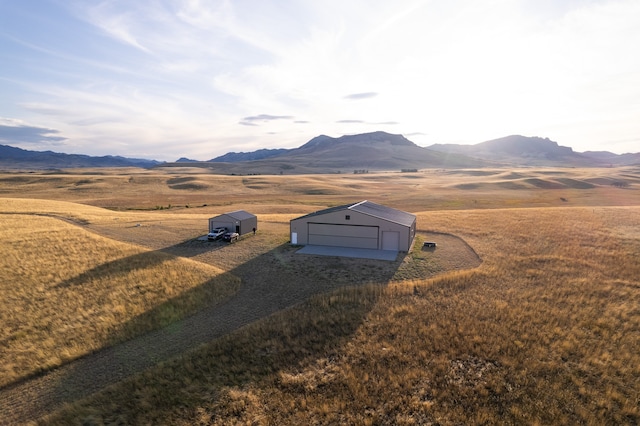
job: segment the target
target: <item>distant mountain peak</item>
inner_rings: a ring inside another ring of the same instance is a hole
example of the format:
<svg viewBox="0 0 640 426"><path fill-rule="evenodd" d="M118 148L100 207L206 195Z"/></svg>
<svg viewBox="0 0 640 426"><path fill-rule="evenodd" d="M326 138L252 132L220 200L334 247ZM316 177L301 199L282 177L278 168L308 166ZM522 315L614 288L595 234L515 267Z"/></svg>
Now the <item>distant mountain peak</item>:
<svg viewBox="0 0 640 426"><path fill-rule="evenodd" d="M282 148L278 149L263 149L265 148L250 152L230 152L215 158L208 161L211 162L232 162L251 161L260 160L280 155L289 151L290 150Z"/></svg>
<svg viewBox="0 0 640 426"><path fill-rule="evenodd" d="M393 134L382 131L334 137L322 134L313 138L298 148L274 150L262 149L253 152L243 153L231 152L215 158L207 163L224 163L225 170L259 169L280 172L293 170L297 172L319 170L334 172L359 169L374 170L393 170L416 169L427 167L481 167L487 163L483 160L478 160L459 155L446 155L421 147L399 134Z"/></svg>
<svg viewBox="0 0 640 426"><path fill-rule="evenodd" d="M561 146L556 142L552 141L548 138L543 138L535 136L529 137L518 135L512 135L505 137L484 142L477 144L476 146L500 150L514 154L533 153L549 153L554 155L563 154L570 154L574 152L572 148Z"/></svg>
<svg viewBox="0 0 640 426"><path fill-rule="evenodd" d="M600 162L580 153L574 152L572 148L560 145L548 138L536 137L530 137L519 135L512 135L487 141L472 145L446 144L436 144L428 148L443 152L454 153L505 163L533 166L593 166L602 165Z"/></svg>
<svg viewBox="0 0 640 426"><path fill-rule="evenodd" d="M373 145L383 143L389 143L390 145L401 146L417 146L402 135L398 134L392 134L381 131L350 135L345 135L335 138L324 135L317 136L299 148L299 150L306 150L324 148L330 147L336 145L359 145L364 144Z"/></svg>

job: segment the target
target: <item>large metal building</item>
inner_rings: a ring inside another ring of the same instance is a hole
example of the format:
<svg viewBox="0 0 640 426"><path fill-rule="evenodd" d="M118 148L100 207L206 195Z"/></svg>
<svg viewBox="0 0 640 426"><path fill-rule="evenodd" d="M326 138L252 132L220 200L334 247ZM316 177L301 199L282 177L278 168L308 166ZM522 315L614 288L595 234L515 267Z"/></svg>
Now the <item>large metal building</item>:
<svg viewBox="0 0 640 426"><path fill-rule="evenodd" d="M236 232L241 236L248 233L254 232L257 228L257 217L243 210L238 210L231 212L222 214L218 216L209 219L209 232L218 227L225 227L230 232Z"/></svg>
<svg viewBox="0 0 640 426"><path fill-rule="evenodd" d="M290 221L290 228L291 244L300 245L312 245L402 251L409 251L415 235L416 227L416 215L364 200L358 203L334 207L308 214Z"/></svg>

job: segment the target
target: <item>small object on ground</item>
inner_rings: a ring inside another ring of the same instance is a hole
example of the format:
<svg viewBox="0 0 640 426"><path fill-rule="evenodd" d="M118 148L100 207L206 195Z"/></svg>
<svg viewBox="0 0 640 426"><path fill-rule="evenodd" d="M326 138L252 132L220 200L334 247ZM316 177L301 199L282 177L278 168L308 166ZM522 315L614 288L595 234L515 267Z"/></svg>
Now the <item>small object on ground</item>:
<svg viewBox="0 0 640 426"><path fill-rule="evenodd" d="M438 245L434 242L424 242L423 245L423 247L432 248L434 248Z"/></svg>

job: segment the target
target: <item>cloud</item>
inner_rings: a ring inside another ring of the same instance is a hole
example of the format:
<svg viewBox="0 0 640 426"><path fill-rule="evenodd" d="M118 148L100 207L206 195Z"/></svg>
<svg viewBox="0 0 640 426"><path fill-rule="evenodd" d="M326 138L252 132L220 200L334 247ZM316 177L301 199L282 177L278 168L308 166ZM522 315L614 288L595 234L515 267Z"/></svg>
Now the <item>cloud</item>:
<svg viewBox="0 0 640 426"><path fill-rule="evenodd" d="M258 115L245 117L238 123L246 126L257 126L259 122L266 122L278 120L291 120L295 118L293 116L289 116L283 115L283 116L264 114L260 114Z"/></svg>
<svg viewBox="0 0 640 426"><path fill-rule="evenodd" d="M351 94L345 96L344 99L353 100L359 100L372 98L378 96L378 92L365 92L361 93L357 93Z"/></svg>
<svg viewBox="0 0 640 426"><path fill-rule="evenodd" d="M335 122L337 123L348 124L358 124L379 125L397 125L400 123L396 121L386 121L374 122L362 120L352 119L342 119L344 120L339 120Z"/></svg>
<svg viewBox="0 0 640 426"><path fill-rule="evenodd" d="M188 0L88 1L49 2L52 7L38 10L21 1L9 10L7 19L22 23L0 37L16 57L0 68L0 86L5 114L25 119L14 123L0 120L0 125L15 127L0 133L0 142L7 138L40 140L42 145L64 142L65 148L92 154L147 155L171 159L182 156L208 158L231 149L248 148L248 144L297 146L310 136L392 128L398 133L420 129L430 116L429 135L415 135L429 142L476 142L514 133L545 135L580 150L607 148L608 141L618 141L619 151L638 151L633 139L639 132L640 57L632 49L640 43L640 3L636 0L568 0L564 2L477 2L470 0L455 2L380 2L363 8L364 1L284 2L276 8L272 2L249 2ZM296 115L251 115L264 110Z"/></svg>
<svg viewBox="0 0 640 426"><path fill-rule="evenodd" d="M0 142L11 143L58 143L67 140L67 138L59 136L51 136L60 133L57 130L25 125L19 125L17 126L0 124Z"/></svg>
<svg viewBox="0 0 640 426"><path fill-rule="evenodd" d="M243 126L257 126L259 125L252 122L243 121L239 121L241 122L237 123Z"/></svg>

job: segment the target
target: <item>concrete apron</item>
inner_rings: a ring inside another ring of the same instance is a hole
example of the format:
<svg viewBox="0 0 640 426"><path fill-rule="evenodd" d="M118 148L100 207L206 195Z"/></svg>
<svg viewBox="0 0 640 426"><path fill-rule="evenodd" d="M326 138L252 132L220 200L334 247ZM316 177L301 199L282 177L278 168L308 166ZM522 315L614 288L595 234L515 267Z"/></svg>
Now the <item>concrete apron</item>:
<svg viewBox="0 0 640 426"><path fill-rule="evenodd" d="M296 251L296 254L301 254L327 256L332 256L356 258L392 261L397 260L398 251L366 249L342 247L323 246L311 245L307 245Z"/></svg>

